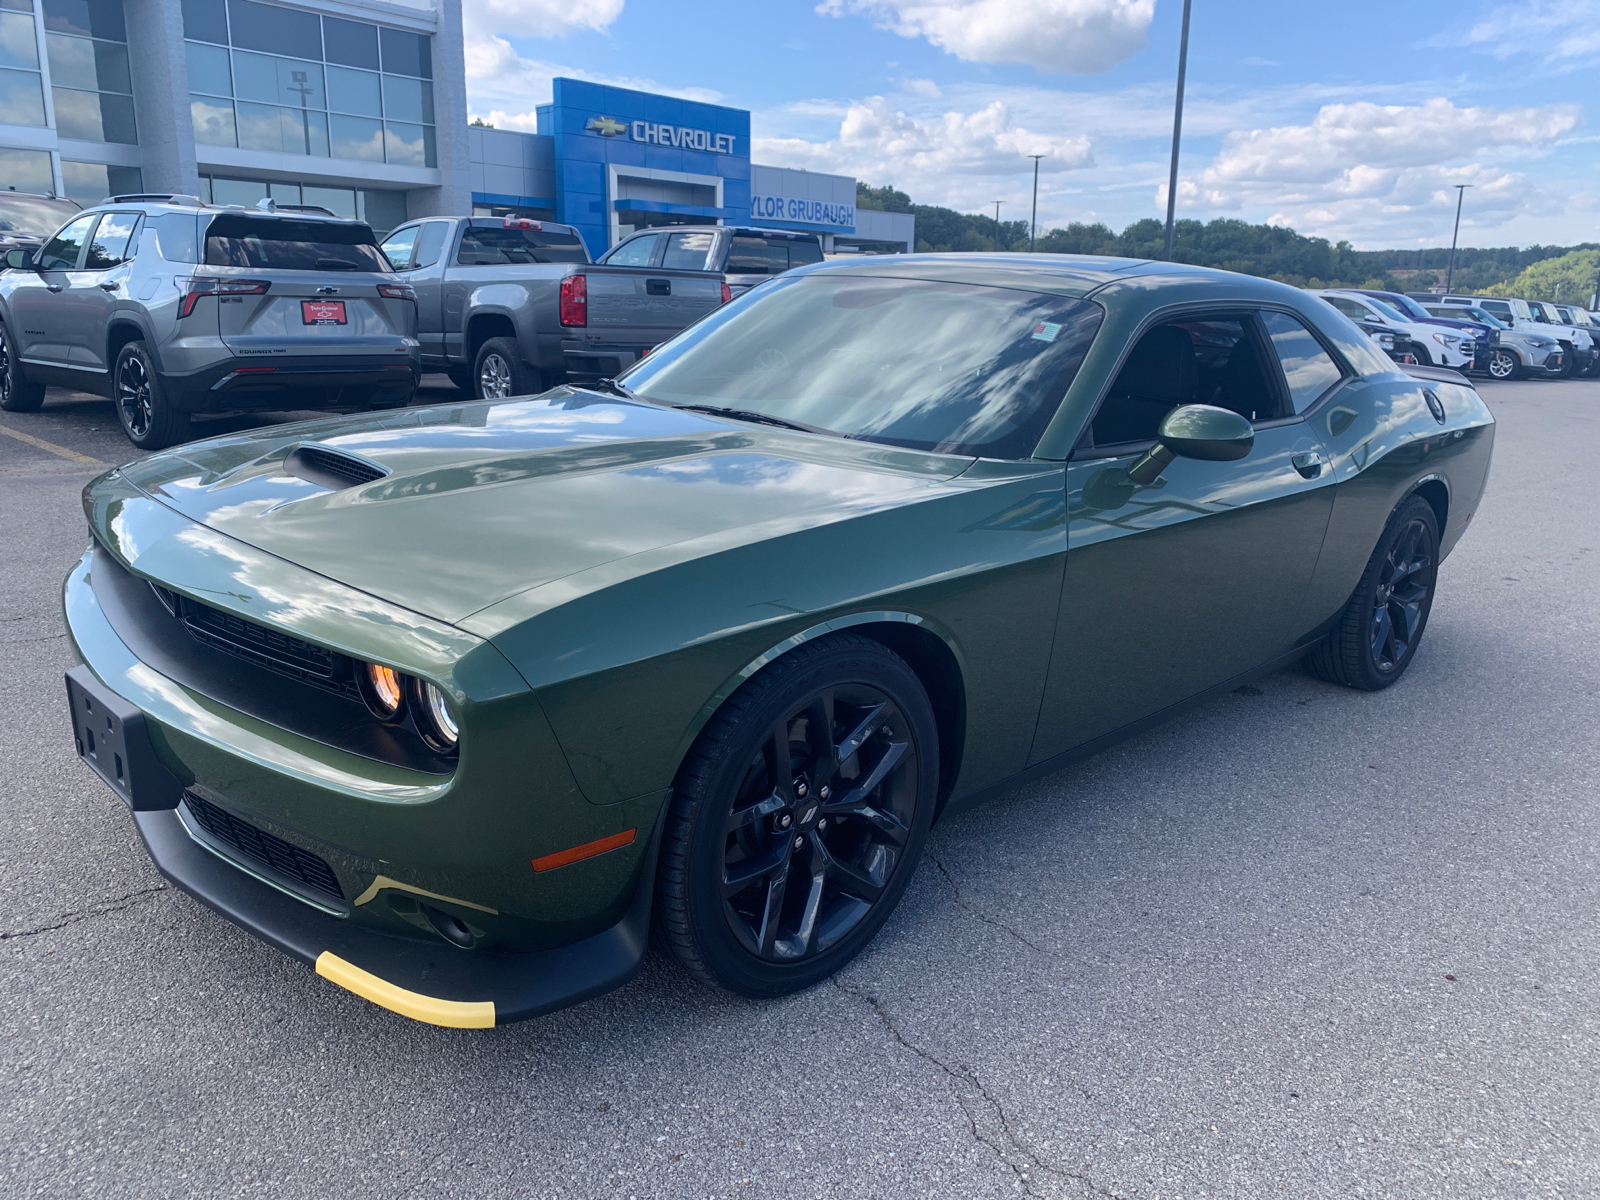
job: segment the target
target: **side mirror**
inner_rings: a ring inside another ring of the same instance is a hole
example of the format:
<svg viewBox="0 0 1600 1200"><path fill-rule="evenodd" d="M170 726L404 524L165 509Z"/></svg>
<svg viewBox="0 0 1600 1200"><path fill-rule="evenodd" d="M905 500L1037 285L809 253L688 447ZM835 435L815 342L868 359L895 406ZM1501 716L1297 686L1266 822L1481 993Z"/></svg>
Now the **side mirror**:
<svg viewBox="0 0 1600 1200"><path fill-rule="evenodd" d="M1247 456L1253 447L1254 431L1249 421L1242 415L1227 409L1205 405L1185 405L1172 410L1161 423L1155 445L1128 468L1128 477L1138 485L1152 484L1176 458L1183 457L1206 461L1233 461Z"/></svg>
<svg viewBox="0 0 1600 1200"><path fill-rule="evenodd" d="M14 249L7 252L4 260L7 267L13 269L27 269L32 268L33 264L32 252L24 249Z"/></svg>

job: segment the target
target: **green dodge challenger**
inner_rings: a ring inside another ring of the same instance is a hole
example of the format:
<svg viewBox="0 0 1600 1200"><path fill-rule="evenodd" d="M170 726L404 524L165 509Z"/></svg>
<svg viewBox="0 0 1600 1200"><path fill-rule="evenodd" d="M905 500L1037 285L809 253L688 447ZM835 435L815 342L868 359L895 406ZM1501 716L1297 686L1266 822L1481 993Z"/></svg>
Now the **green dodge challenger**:
<svg viewBox="0 0 1600 1200"><path fill-rule="evenodd" d="M932 822L1137 731L1189 703L1297 658L1323 679L1369 691L1397 681L1419 650L1441 561L1468 526L1485 487L1495 423L1474 389L1453 372L1396 367L1346 318L1317 298L1265 280L1162 263L1058 256L960 255L833 261L776 278L701 320L618 379L529 397L324 420L196 442L111 471L84 489L91 544L64 584L66 621L81 664L66 676L77 753L125 800L158 868L182 890L356 994L422 1022L480 1028L538 1015L619 986L638 969L651 931L698 978L748 996L776 996L823 980L870 942L904 892Z"/></svg>

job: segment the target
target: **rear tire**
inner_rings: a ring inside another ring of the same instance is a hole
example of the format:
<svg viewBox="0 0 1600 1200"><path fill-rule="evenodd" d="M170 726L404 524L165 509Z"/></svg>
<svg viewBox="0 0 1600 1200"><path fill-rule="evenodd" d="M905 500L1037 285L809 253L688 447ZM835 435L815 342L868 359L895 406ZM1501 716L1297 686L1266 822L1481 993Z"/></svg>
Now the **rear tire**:
<svg viewBox="0 0 1600 1200"><path fill-rule="evenodd" d="M10 412L36 412L43 406L47 385L26 380L21 363L16 358L8 330L0 323L0 409Z"/></svg>
<svg viewBox="0 0 1600 1200"><path fill-rule="evenodd" d="M472 392L476 399L499 399L536 394L543 389L539 385L539 375L523 361L519 345L514 338L498 337L486 340L477 352L472 378Z"/></svg>
<svg viewBox="0 0 1600 1200"><path fill-rule="evenodd" d="M675 778L661 848L656 910L657 933L685 969L703 982L746 996L773 997L812 986L836 972L868 944L897 905L917 864L938 796L937 728L929 700L910 666L878 642L843 632L803 645L751 678L730 697L702 730Z"/></svg>
<svg viewBox="0 0 1600 1200"><path fill-rule="evenodd" d="M131 443L143 450L158 450L184 440L189 436L190 414L174 407L142 341L136 340L126 344L118 354L112 373L112 391L119 422Z"/></svg>
<svg viewBox="0 0 1600 1200"><path fill-rule="evenodd" d="M1413 495L1394 512L1334 630L1304 658L1309 671L1321 679L1360 690L1379 691L1396 682L1412 662L1426 627L1437 583L1439 532L1437 518L1431 503Z"/></svg>

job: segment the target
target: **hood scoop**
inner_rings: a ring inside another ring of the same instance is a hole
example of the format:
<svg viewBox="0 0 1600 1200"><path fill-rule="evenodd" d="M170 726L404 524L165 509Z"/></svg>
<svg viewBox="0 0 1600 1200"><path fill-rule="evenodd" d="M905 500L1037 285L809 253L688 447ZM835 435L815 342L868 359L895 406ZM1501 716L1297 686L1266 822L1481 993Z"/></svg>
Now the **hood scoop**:
<svg viewBox="0 0 1600 1200"><path fill-rule="evenodd" d="M372 482L390 474L389 469L369 459L334 447L312 442L303 442L294 447L284 459L284 469L288 474L330 490L337 490Z"/></svg>

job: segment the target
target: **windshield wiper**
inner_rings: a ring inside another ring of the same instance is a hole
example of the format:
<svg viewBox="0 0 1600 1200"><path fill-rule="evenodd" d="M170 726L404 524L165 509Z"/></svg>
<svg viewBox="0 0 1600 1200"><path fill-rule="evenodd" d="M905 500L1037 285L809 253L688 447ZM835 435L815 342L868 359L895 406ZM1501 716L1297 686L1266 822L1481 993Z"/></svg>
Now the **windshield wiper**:
<svg viewBox="0 0 1600 1200"><path fill-rule="evenodd" d="M613 378L607 378L575 385L582 389L611 394L627 399L636 401L640 398L629 388Z"/></svg>
<svg viewBox="0 0 1600 1200"><path fill-rule="evenodd" d="M833 436L842 436L833 431L760 412L706 404L675 404L670 406L677 409L727 417L738 420L775 426L803 432Z"/></svg>

